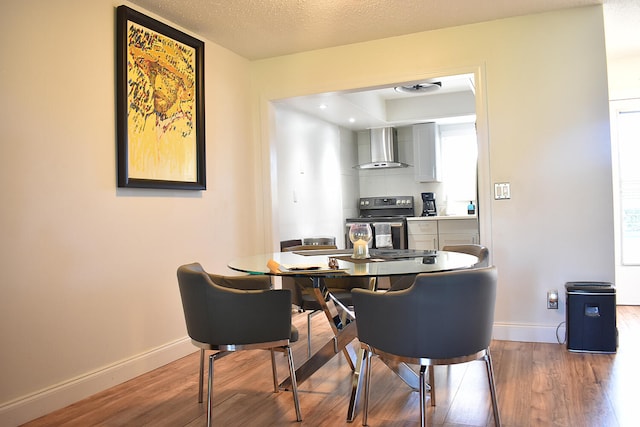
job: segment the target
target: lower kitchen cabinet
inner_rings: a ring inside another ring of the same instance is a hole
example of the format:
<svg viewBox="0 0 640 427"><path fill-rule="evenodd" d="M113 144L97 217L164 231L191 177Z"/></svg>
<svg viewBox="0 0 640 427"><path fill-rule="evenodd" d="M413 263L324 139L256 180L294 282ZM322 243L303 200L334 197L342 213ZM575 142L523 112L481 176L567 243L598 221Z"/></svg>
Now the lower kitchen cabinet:
<svg viewBox="0 0 640 427"><path fill-rule="evenodd" d="M408 249L429 250L441 249L445 246L463 244L479 244L479 235L477 218L449 219L433 219L421 219L408 221Z"/></svg>
<svg viewBox="0 0 640 427"><path fill-rule="evenodd" d="M457 245L466 244L479 244L479 239L477 234L445 234L439 236L439 249L441 249L445 246Z"/></svg>
<svg viewBox="0 0 640 427"><path fill-rule="evenodd" d="M478 223L476 218L470 218L468 219L448 219L438 220L438 248L441 249L445 246L463 244L475 244L479 243Z"/></svg>
<svg viewBox="0 0 640 427"><path fill-rule="evenodd" d="M429 250L438 250L438 222L434 220L423 220L421 221L408 221L408 249Z"/></svg>

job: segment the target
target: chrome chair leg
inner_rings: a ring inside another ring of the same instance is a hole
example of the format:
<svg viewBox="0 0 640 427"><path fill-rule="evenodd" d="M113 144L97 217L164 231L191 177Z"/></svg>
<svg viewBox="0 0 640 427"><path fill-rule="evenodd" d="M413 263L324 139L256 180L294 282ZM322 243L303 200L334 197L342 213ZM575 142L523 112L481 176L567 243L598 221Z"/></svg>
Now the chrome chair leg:
<svg viewBox="0 0 640 427"><path fill-rule="evenodd" d="M292 353L290 346L286 347L290 375L292 387L294 402L296 413L296 418L298 422L302 421L300 406L299 401L297 383L295 374L295 370Z"/></svg>
<svg viewBox="0 0 640 427"><path fill-rule="evenodd" d="M314 315L320 312L320 310L316 310L308 313L307 318L307 348L308 358L312 357L311 356L311 320Z"/></svg>
<svg viewBox="0 0 640 427"><path fill-rule="evenodd" d="M420 407L421 427L425 427L426 410L425 406L426 394L425 371L427 367L421 364L419 374L419 387Z"/></svg>
<svg viewBox="0 0 640 427"><path fill-rule="evenodd" d="M204 349L200 349L200 357L199 378L199 386L198 403L202 403L203 399L203 385L204 377L203 379L204 363L205 351Z"/></svg>
<svg viewBox="0 0 640 427"><path fill-rule="evenodd" d="M363 414L363 418L362 425L367 427L368 417L368 409L370 389L371 369L371 364L372 360L371 359L372 354L369 350L365 350L365 359L366 369L364 385L364 393Z"/></svg>
<svg viewBox="0 0 640 427"><path fill-rule="evenodd" d="M274 393L276 393L279 391L278 388L277 367L276 366L275 353L274 348L270 349L271 360L272 368L272 372L274 388Z"/></svg>
<svg viewBox="0 0 640 427"><path fill-rule="evenodd" d="M428 373L429 379L428 377L430 392L429 390L430 396L430 405L432 406L436 406L435 387L435 380L434 367L433 365L429 365Z"/></svg>
<svg viewBox="0 0 640 427"><path fill-rule="evenodd" d="M211 354L209 357L209 361L208 384L208 390L207 413L207 427L211 427L212 421L212 401L213 373L214 361L216 354Z"/></svg>
<svg viewBox="0 0 640 427"><path fill-rule="evenodd" d="M488 347L484 358L486 365L487 373L488 377L493 410L494 418L494 423L496 427L501 427L501 422L497 400L497 395L495 387L494 373L491 355Z"/></svg>

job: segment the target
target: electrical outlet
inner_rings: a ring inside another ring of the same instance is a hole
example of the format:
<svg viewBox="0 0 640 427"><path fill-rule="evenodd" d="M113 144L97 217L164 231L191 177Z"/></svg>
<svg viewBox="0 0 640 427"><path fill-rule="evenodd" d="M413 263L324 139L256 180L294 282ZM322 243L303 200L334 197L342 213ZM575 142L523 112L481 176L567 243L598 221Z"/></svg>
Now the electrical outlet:
<svg viewBox="0 0 640 427"><path fill-rule="evenodd" d="M547 308L550 309L558 309L558 291L556 290L549 290L547 293Z"/></svg>

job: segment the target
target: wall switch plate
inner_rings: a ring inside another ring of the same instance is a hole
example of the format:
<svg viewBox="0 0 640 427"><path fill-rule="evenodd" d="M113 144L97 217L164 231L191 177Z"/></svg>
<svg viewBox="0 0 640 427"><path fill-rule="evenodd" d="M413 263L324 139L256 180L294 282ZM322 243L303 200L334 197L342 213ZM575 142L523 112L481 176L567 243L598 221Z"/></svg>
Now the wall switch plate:
<svg viewBox="0 0 640 427"><path fill-rule="evenodd" d="M510 183L495 183L494 186L494 196L496 200L509 199L510 199Z"/></svg>

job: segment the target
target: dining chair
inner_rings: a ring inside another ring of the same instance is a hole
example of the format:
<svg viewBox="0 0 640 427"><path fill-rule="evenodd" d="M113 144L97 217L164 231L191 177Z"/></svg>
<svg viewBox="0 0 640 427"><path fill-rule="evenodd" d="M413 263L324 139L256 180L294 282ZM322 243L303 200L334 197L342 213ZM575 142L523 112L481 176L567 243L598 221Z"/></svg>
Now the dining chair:
<svg viewBox="0 0 640 427"><path fill-rule="evenodd" d="M484 267L488 267L489 256L489 252L488 248L482 245L478 244L460 244L458 245L451 245L443 246L442 250L445 251L456 252L468 254L476 256L478 258L478 262L474 264L474 268Z"/></svg>
<svg viewBox="0 0 640 427"><path fill-rule="evenodd" d="M358 338L364 351L365 374L364 385L363 425L367 425L371 375L372 354L386 360L419 365L419 382L421 426L425 425L426 413L425 404L426 396L425 371L428 367L431 404L435 405L435 393L433 377L433 366L457 364L482 359L485 363L491 397L495 426L501 426L495 386L493 366L490 353L497 282L497 269L490 267L425 274L419 274L411 287L400 291L380 293L367 290L354 289L352 294L356 318Z"/></svg>
<svg viewBox="0 0 640 427"><path fill-rule="evenodd" d="M281 351L287 355L297 421L301 421L301 416L294 365L290 343L296 341L298 337L297 330L291 325L291 294L289 290L272 290L270 280L267 276L224 276L207 273L198 262L180 266L177 271L178 282L188 334L193 344L200 349L199 393L197 402L202 402L204 361L205 350L212 350L216 352L209 356L208 372L207 425L210 426L212 421L212 403L214 364L215 359L225 353L239 350L268 349L271 353L274 393L279 391L274 351Z"/></svg>
<svg viewBox="0 0 640 427"><path fill-rule="evenodd" d="M307 318L307 352L309 358L311 355L311 323L312 317L321 312L322 308L312 291L312 280L307 277L282 277L282 284L283 288L292 290L292 303L297 306L303 311L308 311ZM322 279L327 290L346 307L352 306L351 291L354 288L369 288L369 278L329 278ZM281 250L287 252L337 249L336 245L295 245L291 246L281 246Z"/></svg>
<svg viewBox="0 0 640 427"><path fill-rule="evenodd" d="M463 253L476 256L478 259L477 263L473 265L473 268L485 267L488 266L489 256L488 248L482 245L476 244L462 244L458 245L453 245L443 246L442 251ZM398 290L405 289L411 286L415 280L416 275L408 275L404 276L394 276L390 277L390 285L389 290Z"/></svg>

